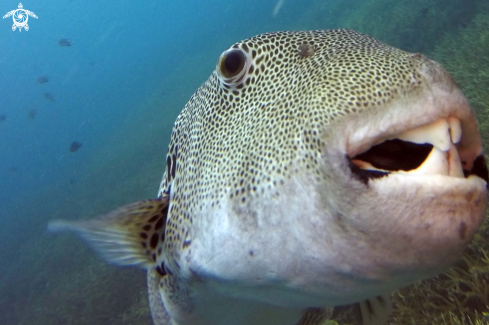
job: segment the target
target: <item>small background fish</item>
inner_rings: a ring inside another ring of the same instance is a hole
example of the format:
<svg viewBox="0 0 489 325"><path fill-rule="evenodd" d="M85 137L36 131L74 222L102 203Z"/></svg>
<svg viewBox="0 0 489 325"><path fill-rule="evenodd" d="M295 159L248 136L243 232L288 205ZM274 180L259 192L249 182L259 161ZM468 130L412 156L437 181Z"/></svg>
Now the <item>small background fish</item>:
<svg viewBox="0 0 489 325"><path fill-rule="evenodd" d="M36 118L37 114L37 110L35 109L31 109L28 114L28 119L30 120L34 120Z"/></svg>
<svg viewBox="0 0 489 325"><path fill-rule="evenodd" d="M72 46L72 41L68 39L63 38L58 41L58 44L63 47L67 47Z"/></svg>
<svg viewBox="0 0 489 325"><path fill-rule="evenodd" d="M82 145L83 144L77 141L73 141L75 142L72 142L70 146L69 151L73 153L74 152L78 151Z"/></svg>
<svg viewBox="0 0 489 325"><path fill-rule="evenodd" d="M37 78L37 83L40 84L44 84L48 82L50 78L49 76L41 76Z"/></svg>
<svg viewBox="0 0 489 325"><path fill-rule="evenodd" d="M51 93L49 92L44 94L45 99L46 99L52 102L55 102L54 95Z"/></svg>

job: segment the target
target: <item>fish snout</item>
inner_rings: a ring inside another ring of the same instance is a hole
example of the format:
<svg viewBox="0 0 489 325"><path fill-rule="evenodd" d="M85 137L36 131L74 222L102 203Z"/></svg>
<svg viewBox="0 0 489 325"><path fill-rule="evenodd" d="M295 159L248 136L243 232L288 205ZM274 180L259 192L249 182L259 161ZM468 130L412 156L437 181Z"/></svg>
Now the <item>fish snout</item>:
<svg viewBox="0 0 489 325"><path fill-rule="evenodd" d="M414 54L409 58L412 65L412 87L375 107L334 121L322 137L325 144L322 156L322 170L325 186L321 188L322 200L339 216L331 219L338 248L347 259L339 258L336 264L344 266L340 271L368 281L378 281L391 290L436 275L445 270L459 258L482 223L486 208L487 186L489 179L476 118L468 102L448 72L438 63L418 54Z"/></svg>

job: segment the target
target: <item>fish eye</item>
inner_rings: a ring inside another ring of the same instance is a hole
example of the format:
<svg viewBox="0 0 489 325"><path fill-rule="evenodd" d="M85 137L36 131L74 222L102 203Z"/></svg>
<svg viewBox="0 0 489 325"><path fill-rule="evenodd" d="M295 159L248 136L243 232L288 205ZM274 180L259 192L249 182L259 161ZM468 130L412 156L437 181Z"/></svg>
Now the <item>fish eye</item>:
<svg viewBox="0 0 489 325"><path fill-rule="evenodd" d="M232 48L222 53L218 61L217 67L217 71L220 77L224 83L230 85L230 86L239 84L243 79L246 70L248 57L241 49L236 49Z"/></svg>
<svg viewBox="0 0 489 325"><path fill-rule="evenodd" d="M246 58L242 51L237 49L233 49L222 53L219 64L220 71L223 77L227 78L231 78L237 75L243 69L245 64Z"/></svg>

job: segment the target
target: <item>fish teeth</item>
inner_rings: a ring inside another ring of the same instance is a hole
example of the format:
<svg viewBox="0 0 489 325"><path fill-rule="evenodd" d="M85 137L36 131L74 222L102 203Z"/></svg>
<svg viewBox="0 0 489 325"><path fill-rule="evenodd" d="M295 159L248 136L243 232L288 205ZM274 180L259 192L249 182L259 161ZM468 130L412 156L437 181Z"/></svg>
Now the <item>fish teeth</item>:
<svg viewBox="0 0 489 325"><path fill-rule="evenodd" d="M450 117L446 119L440 119L430 124L421 126L407 131L390 138L391 139L398 139L419 144L430 143L436 148L443 152L447 152L450 150L452 143L457 144L461 139L462 133L460 121L454 117Z"/></svg>
<svg viewBox="0 0 489 325"><path fill-rule="evenodd" d="M462 130L460 120L454 117L450 117L449 116L448 121L450 128L450 134L452 143L456 144L460 142L462 135Z"/></svg>
<svg viewBox="0 0 489 325"><path fill-rule="evenodd" d="M428 156L422 164L417 168L413 170L407 171L400 171L398 172L413 175L445 175L447 176L463 178L464 176L462 167L458 152L454 144L452 144L447 152L443 152L435 147L432 150Z"/></svg>
<svg viewBox="0 0 489 325"><path fill-rule="evenodd" d="M428 143L433 145L433 148L422 164L415 169L407 171L399 170L393 173L398 173L414 175L444 175L463 178L464 176L461 160L455 144L460 142L462 135L462 130L460 120L454 117L449 117L446 119L440 119L430 124L418 127L401 133L388 139L388 140L397 139L419 144L424 144ZM352 162L360 168L366 170L374 170L392 173L393 171L384 170L375 167L369 162L353 159Z"/></svg>

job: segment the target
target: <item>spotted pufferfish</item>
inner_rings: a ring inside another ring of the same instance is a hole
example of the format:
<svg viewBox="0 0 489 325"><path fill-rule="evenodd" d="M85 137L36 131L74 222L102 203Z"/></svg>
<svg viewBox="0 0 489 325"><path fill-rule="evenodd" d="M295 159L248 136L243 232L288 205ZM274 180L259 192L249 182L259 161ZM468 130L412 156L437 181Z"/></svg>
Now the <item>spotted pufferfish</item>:
<svg viewBox="0 0 489 325"><path fill-rule="evenodd" d="M76 231L108 261L120 265L134 265L146 269L150 308L155 325L321 325L329 319L337 306L357 306L357 323L378 325L386 322L391 306L389 296L394 290L445 271L461 255L481 223L485 211L488 176L476 119L466 99L448 72L438 63L420 54L408 53L352 30L318 30L299 32L278 32L262 34L234 44L219 57L215 71L190 99L175 122L166 159L166 168L157 198L127 205L95 220L51 222L50 229Z"/></svg>

